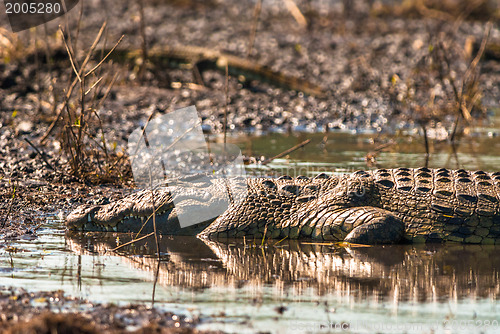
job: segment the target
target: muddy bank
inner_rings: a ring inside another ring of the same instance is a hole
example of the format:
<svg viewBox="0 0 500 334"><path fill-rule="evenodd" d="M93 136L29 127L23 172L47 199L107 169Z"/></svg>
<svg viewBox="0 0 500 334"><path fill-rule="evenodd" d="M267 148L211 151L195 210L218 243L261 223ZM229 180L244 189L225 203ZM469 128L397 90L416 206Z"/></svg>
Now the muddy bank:
<svg viewBox="0 0 500 334"><path fill-rule="evenodd" d="M16 289L4 287L0 287L0 332L10 334L21 333L126 333L218 333L212 332L195 330L194 327L199 323L199 319L194 319L149 307L144 305L131 305L123 306L98 304L87 301L65 296L61 291L45 292L28 292L22 289Z"/></svg>
<svg viewBox="0 0 500 334"><path fill-rule="evenodd" d="M109 141L122 145L127 135L155 109L164 112L195 104L202 116L206 131L220 132L227 104L229 130L258 131L322 131L326 128L394 132L396 128L415 127L415 107L427 105L432 97L436 101L449 99L450 87L443 87L430 63L430 49L443 42L448 44L451 60L449 71L454 71L458 81L476 51L473 47L480 43L486 29L485 21L465 21L458 24L428 17L412 18L387 15L376 16L363 6L349 18L345 16L337 4L298 4L305 14L308 26L302 27L279 2L264 4L257 21L254 15L254 6L251 2L197 3L184 6L154 1L145 2L143 10L144 21L140 20L140 7L133 1L108 4L98 0L85 2L81 21L77 7L68 15L69 31L76 31L79 22L79 37L75 52L80 59L96 35L102 23L106 21L106 45L113 45L121 35L125 36L119 47L125 49L141 49L143 45L141 27L143 21L147 49L168 45L194 45L222 51L264 65L277 72L300 78L321 86L325 92L325 97L314 97L257 81L239 82L238 77L230 77L227 96L225 90L225 74L218 71L201 72L203 85L191 70L151 64L116 65L105 70L119 73L119 79L99 112ZM1 111L18 110L18 117L25 113L48 121L51 117L51 97L47 90L64 87L71 73L70 62L46 67L44 56L40 54L40 59L17 59L1 66ZM485 60L481 65L481 83L484 107L497 105L500 66L496 60ZM43 32L27 33L16 36L22 48L30 48L36 36L43 40ZM62 42L52 38L48 53L60 47ZM500 32L494 25L490 40L500 40ZM445 117L441 121L446 127L454 119ZM47 31L56 32L55 23L50 23ZM416 73L428 71L426 78Z"/></svg>

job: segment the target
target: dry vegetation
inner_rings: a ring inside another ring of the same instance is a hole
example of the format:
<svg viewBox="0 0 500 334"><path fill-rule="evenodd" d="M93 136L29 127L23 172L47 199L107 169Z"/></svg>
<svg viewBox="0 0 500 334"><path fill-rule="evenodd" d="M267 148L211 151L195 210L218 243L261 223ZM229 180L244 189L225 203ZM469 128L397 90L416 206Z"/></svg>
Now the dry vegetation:
<svg viewBox="0 0 500 334"><path fill-rule="evenodd" d="M396 75L392 78L392 86L388 92L396 107L408 110L413 110L414 120L422 127L422 131L425 138L426 150L429 154L427 131L428 127L433 123L443 122L447 118L454 118L451 127L447 132L448 136L443 138L454 144L459 137L468 132L468 127L485 118L487 110L482 104L482 89L480 79L480 72L479 61L483 54L486 46L491 28L491 23L485 32L478 51L473 55L473 46L474 40L468 39L465 46L458 44L455 37L457 33L456 28L450 31L448 26L442 26L440 31L429 31L428 41L416 41L420 47L428 49L421 58L417 61L410 77L405 81L400 80ZM427 100L425 104L420 103Z"/></svg>
<svg viewBox="0 0 500 334"><path fill-rule="evenodd" d="M69 164L74 175L81 178L101 182L112 182L116 177L123 178L120 170L117 166L123 156L110 153L105 137L102 121L97 112L107 97L118 75L118 71L112 76L113 70L112 66L105 66L109 53L104 55L101 53L99 62L94 65L90 60L94 58L98 46L102 39L106 24L103 24L91 46L81 59L77 56L80 52L73 47L77 44L77 36L72 38L69 34L65 36L64 30L60 29L60 34L70 61L74 76L70 80L65 90L65 96L53 122L47 132L47 136L61 117L62 130L60 134L62 147L69 159ZM120 38L110 52L121 42ZM42 142L47 137L43 136Z"/></svg>

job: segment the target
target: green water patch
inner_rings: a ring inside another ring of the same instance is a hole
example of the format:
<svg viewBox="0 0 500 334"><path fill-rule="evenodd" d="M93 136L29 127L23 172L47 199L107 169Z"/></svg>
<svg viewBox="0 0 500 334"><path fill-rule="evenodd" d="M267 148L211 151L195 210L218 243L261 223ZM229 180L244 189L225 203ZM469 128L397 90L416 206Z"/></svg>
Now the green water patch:
<svg viewBox="0 0 500 334"><path fill-rule="evenodd" d="M231 142L239 145L244 155L256 158L261 161L277 156L289 149L310 139L308 144L286 155L273 160L265 166L251 160L247 168L250 173L269 173L312 176L321 172L350 172L362 169L409 167L420 167L460 169L461 168L473 170L498 171L500 164L500 141L495 132L488 131L489 135L478 135L463 137L453 146L447 141L429 140L429 154L427 158L424 141L421 136L409 135L391 136L368 134L355 134L348 132L286 134L274 133L261 136L241 136L230 138Z"/></svg>

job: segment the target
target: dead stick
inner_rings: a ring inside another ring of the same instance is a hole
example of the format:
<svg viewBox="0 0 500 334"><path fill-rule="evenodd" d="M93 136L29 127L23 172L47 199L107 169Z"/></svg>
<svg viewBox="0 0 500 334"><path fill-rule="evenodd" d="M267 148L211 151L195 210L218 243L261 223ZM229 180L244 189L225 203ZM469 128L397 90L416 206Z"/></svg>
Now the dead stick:
<svg viewBox="0 0 500 334"><path fill-rule="evenodd" d="M16 183L14 186L13 192L11 198L8 210L2 222L1 227L2 228L4 228L12 210L16 193L17 185L17 180Z"/></svg>
<svg viewBox="0 0 500 334"><path fill-rule="evenodd" d="M262 162L262 165L265 165L271 162L276 159L280 158L299 149L308 144L311 140L309 138L301 143L279 154Z"/></svg>
<svg viewBox="0 0 500 334"><path fill-rule="evenodd" d="M110 250L111 251L115 251L123 247L131 244L146 238L151 236L156 232L152 232L139 238L134 239L124 244L118 246Z"/></svg>
<svg viewBox="0 0 500 334"><path fill-rule="evenodd" d="M249 43L247 53L247 58L250 58L254 44L257 29L260 17L261 10L262 6L262 0L258 0L254 7L253 20L251 31L249 38Z"/></svg>
<svg viewBox="0 0 500 334"><path fill-rule="evenodd" d="M51 170L55 171L55 168L46 160L45 155L45 154L38 149L29 139L25 138L24 139L37 153L43 160Z"/></svg>

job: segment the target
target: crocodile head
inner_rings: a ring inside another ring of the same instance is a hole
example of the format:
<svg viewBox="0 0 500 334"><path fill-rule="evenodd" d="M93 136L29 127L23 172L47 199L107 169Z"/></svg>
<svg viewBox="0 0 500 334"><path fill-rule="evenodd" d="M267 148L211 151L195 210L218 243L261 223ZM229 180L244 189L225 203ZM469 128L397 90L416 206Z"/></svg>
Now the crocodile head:
<svg viewBox="0 0 500 334"><path fill-rule="evenodd" d="M154 218L157 227L166 233L176 234L180 229L179 223L172 199L171 193L167 187L153 190L143 190L132 194L124 198L109 204L103 205L82 205L66 217L66 227L71 230L90 231L140 232L143 233L150 233L153 229L153 212L155 213Z"/></svg>
<svg viewBox="0 0 500 334"><path fill-rule="evenodd" d="M208 177L203 177L193 180L187 181L180 181L161 187L139 191L117 201L104 205L82 205L66 217L66 225L69 230L89 231L151 233L154 229L154 224L159 234L180 235L196 235L228 208L227 184L219 179Z"/></svg>

